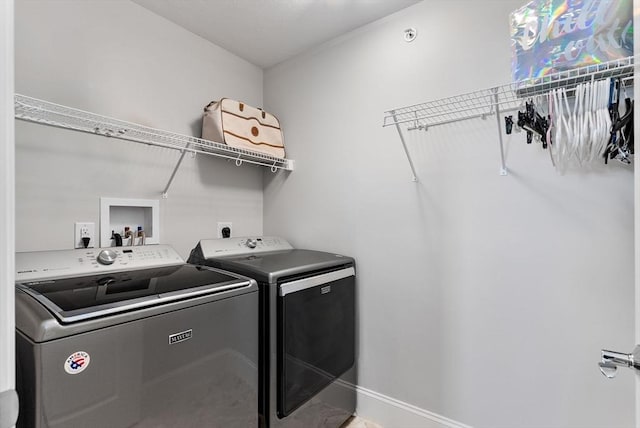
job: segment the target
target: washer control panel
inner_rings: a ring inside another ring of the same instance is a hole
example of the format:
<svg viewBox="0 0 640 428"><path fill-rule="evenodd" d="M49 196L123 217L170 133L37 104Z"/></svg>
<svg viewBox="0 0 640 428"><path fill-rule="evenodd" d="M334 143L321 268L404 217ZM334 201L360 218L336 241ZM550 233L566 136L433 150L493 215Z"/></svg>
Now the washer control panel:
<svg viewBox="0 0 640 428"><path fill-rule="evenodd" d="M279 237L235 237L231 238L200 240L200 244L204 258L208 258L238 255L274 251L289 250L294 248L284 239Z"/></svg>
<svg viewBox="0 0 640 428"><path fill-rule="evenodd" d="M39 279L49 279L123 270L147 268L184 264L183 260L173 248L167 245L150 245L144 246L97 248L16 253L16 282L21 282Z"/></svg>

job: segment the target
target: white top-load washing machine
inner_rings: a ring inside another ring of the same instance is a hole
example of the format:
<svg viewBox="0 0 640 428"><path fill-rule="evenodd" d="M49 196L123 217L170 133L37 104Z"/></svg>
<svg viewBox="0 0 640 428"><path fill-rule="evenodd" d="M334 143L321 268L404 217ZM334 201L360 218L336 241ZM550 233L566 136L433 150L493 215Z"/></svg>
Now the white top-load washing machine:
<svg viewBox="0 0 640 428"><path fill-rule="evenodd" d="M260 298L260 367L259 410L261 427L278 428L338 428L354 413L356 404L355 311L355 263L353 258L338 254L293 248L285 239L277 237L235 238L201 240L192 251L188 262L216 267L253 278L258 281Z"/></svg>
<svg viewBox="0 0 640 428"><path fill-rule="evenodd" d="M258 295L256 281L216 269L187 265L171 247L164 245L20 253L16 254L16 311L17 385L20 401L19 428L120 428L195 427L244 428L257 426L258 372Z"/></svg>

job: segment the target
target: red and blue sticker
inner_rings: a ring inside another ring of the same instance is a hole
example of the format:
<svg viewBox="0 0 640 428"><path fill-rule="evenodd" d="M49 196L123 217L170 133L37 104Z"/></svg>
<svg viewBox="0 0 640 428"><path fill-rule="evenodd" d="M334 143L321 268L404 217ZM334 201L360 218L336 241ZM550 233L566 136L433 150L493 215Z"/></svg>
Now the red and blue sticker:
<svg viewBox="0 0 640 428"><path fill-rule="evenodd" d="M69 374L77 374L83 371L89 366L90 362L90 356L87 352L81 351L77 351L72 354L65 360L64 367L65 371Z"/></svg>

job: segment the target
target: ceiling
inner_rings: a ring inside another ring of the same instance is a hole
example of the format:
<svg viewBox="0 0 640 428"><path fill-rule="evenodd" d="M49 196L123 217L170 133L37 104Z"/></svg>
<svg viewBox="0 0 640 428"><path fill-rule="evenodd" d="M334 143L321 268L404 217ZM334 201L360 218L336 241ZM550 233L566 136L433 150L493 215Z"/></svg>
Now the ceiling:
<svg viewBox="0 0 640 428"><path fill-rule="evenodd" d="M343 34L416 3L422 0L133 0L134 2L262 68L267 68Z"/></svg>

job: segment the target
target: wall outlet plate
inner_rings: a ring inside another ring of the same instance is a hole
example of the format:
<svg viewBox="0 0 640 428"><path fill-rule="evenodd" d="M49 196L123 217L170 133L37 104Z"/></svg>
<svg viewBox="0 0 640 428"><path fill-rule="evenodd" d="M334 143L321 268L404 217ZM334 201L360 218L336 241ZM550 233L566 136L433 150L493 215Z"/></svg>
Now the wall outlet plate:
<svg viewBox="0 0 640 428"><path fill-rule="evenodd" d="M74 248L85 248L84 242L82 238L89 238L88 246L86 248L93 248L96 246L96 242L95 223L93 222L75 222L74 244Z"/></svg>
<svg viewBox="0 0 640 428"><path fill-rule="evenodd" d="M217 236L218 238L222 238L224 237L222 232L224 228L228 227L229 229L229 237L233 236L232 231L232 222L218 222L217 225Z"/></svg>

